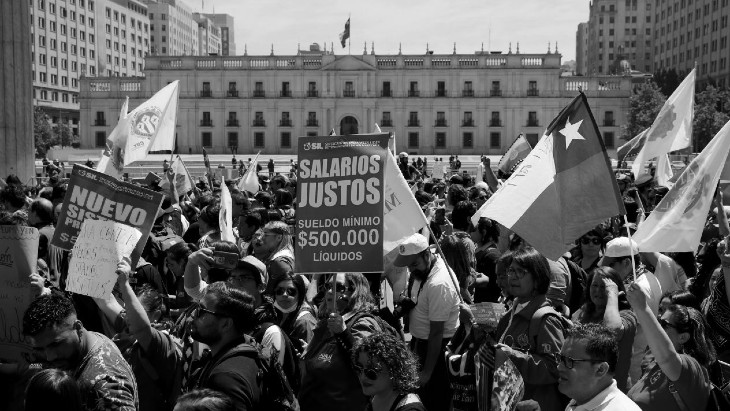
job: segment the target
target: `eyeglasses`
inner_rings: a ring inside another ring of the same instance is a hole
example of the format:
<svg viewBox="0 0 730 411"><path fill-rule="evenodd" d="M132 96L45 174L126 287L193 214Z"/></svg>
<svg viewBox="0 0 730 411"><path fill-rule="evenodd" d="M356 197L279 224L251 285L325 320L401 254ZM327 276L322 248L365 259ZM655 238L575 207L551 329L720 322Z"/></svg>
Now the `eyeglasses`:
<svg viewBox="0 0 730 411"><path fill-rule="evenodd" d="M485 195L481 195L476 198L480 200L485 200L489 199L489 197Z"/></svg>
<svg viewBox="0 0 730 411"><path fill-rule="evenodd" d="M603 360L589 359L575 359L571 357L560 354L558 354L558 356L561 362L565 367L569 369L573 369L575 362L587 362L596 363L603 362Z"/></svg>
<svg viewBox="0 0 730 411"><path fill-rule="evenodd" d="M220 313L210 310L206 308L201 305L199 305L194 309L194 314L195 318L200 318L202 314L203 313L207 313L214 316L226 316L226 314Z"/></svg>
<svg viewBox="0 0 730 411"><path fill-rule="evenodd" d="M285 295L292 296L292 297L297 296L298 292L296 288L290 288L280 287L275 289L275 295L277 296L281 296Z"/></svg>
<svg viewBox="0 0 730 411"><path fill-rule="evenodd" d="M523 279L528 272L528 271L521 269L508 268L507 270L507 274L508 276L512 276L518 279Z"/></svg>
<svg viewBox="0 0 730 411"><path fill-rule="evenodd" d="M354 370L359 374L363 374L368 380L376 380L381 370L375 367L370 367L366 368L356 362L353 366Z"/></svg>
<svg viewBox="0 0 730 411"><path fill-rule="evenodd" d="M595 245L599 245L603 242L602 241L600 238L594 237L583 237L580 242L584 245L588 245L588 244L592 243Z"/></svg>
<svg viewBox="0 0 730 411"><path fill-rule="evenodd" d="M346 287L345 285L338 283L337 283L335 288L336 292L341 293L343 293L347 291L353 291L354 289L350 287ZM330 291L333 289L331 283L327 283L325 286L325 290Z"/></svg>

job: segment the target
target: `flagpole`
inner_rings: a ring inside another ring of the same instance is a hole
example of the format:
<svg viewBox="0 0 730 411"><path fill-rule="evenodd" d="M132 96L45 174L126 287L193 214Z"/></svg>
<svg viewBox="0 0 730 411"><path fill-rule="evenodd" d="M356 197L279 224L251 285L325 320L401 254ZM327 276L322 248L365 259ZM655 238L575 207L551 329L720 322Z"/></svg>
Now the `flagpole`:
<svg viewBox="0 0 730 411"><path fill-rule="evenodd" d="M351 15L352 14L348 13L348 21L349 27L348 25L349 30L348 43L348 55L351 55Z"/></svg>
<svg viewBox="0 0 730 411"><path fill-rule="evenodd" d="M636 282L636 272L635 261L633 253L633 239L632 241L627 215L623 214L625 225L625 226L629 240L630 257L632 266L633 277L633 281ZM637 256L639 251L638 248L638 244L637 246Z"/></svg>

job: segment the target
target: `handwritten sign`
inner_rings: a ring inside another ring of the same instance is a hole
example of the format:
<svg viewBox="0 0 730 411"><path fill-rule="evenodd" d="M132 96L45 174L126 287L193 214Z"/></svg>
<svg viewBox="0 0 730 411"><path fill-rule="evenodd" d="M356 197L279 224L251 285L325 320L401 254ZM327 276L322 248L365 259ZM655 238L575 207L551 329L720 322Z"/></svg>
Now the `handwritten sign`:
<svg viewBox="0 0 730 411"><path fill-rule="evenodd" d="M111 221L88 220L84 221L73 249L69 267L69 274L66 285L66 290L97 298L105 298L110 295L117 278L115 272L117 264L122 258L130 256L141 236L141 232L133 227Z"/></svg>
<svg viewBox="0 0 730 411"><path fill-rule="evenodd" d="M506 313L506 309L504 305L500 303L485 302L472 305L470 307L477 323L486 327L496 329L499 321Z"/></svg>
<svg viewBox="0 0 730 411"><path fill-rule="evenodd" d="M22 333L22 321L23 315L31 300L31 295L29 275L36 271L39 232L36 228L15 226L0 226L0 361L26 361L31 351L30 343Z"/></svg>

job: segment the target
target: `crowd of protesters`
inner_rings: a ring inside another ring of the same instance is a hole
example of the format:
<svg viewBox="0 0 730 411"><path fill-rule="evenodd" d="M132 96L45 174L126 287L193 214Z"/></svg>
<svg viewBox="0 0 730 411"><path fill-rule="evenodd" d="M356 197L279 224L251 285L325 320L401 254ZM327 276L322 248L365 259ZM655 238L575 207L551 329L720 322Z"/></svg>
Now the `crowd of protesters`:
<svg viewBox="0 0 730 411"><path fill-rule="evenodd" d="M509 175L494 175L486 156L474 175L459 172L462 163L452 155L448 168L414 159L401 152L398 163L431 225L400 243L392 274L364 273L298 274L295 270L294 229L297 192L294 162L289 177L274 173L271 161L258 193L239 192L234 181L201 181L189 193L179 193L171 183L167 192L154 180L148 187L166 195L141 258L135 264L127 257L117 265L115 291L106 299L95 299L64 290L71 255L50 245L67 187L58 166L47 166L48 184L29 188L10 175L0 193L0 225L34 226L40 231L38 271L27 275L35 298L22 316L22 333L33 348L31 364L0 364L0 390L6 410L371 410L375 411L500 409L483 401L482 394L497 391L491 379L476 378L485 368L490 376L509 358L525 384L519 410L703 410L724 400L720 391L729 376L723 368L730 359L730 258L728 218L719 192L697 253L645 253L628 237L668 190L654 185L651 176L616 175L630 223L616 216L575 239L575 247L556 261L547 259L519 236L487 217L472 225L472 217ZM236 242L222 241L219 224L221 184L227 184L232 197ZM469 305L486 302L503 305L506 313L492 329L478 323ZM393 312L384 303L383 280L398 291ZM165 178L174 183L173 171L165 167Z"/></svg>

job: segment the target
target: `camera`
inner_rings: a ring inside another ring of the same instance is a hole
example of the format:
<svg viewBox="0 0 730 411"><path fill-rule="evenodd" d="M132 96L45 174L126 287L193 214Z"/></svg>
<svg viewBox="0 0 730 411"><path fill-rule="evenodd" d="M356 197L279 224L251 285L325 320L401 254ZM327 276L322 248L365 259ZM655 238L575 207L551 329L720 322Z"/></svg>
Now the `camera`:
<svg viewBox="0 0 730 411"><path fill-rule="evenodd" d="M398 318L406 317L410 312L415 307L417 303L410 298L406 297L396 304L393 314L395 318L400 319Z"/></svg>
<svg viewBox="0 0 730 411"><path fill-rule="evenodd" d="M213 258L213 267L225 269L230 270L235 268L237 264L239 257L237 253L224 252L220 251L214 251L212 258Z"/></svg>

